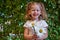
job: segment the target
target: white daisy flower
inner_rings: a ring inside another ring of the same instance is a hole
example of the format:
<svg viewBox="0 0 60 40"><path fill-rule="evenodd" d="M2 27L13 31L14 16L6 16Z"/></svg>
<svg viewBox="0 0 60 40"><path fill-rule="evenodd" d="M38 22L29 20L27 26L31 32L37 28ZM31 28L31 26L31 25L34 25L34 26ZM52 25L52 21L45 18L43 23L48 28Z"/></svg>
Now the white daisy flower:
<svg viewBox="0 0 60 40"><path fill-rule="evenodd" d="M35 32L36 30L37 36L39 36L40 37L46 33L46 28L39 27L41 28L35 27Z"/></svg>

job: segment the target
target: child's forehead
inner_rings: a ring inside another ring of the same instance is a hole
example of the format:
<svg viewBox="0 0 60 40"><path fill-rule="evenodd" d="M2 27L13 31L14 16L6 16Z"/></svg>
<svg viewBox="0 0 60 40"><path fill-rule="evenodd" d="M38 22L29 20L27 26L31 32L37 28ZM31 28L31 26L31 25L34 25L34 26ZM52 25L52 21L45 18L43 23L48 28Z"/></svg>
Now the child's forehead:
<svg viewBox="0 0 60 40"><path fill-rule="evenodd" d="M34 4L35 5L31 5L31 7L40 7L40 5Z"/></svg>
<svg viewBox="0 0 60 40"><path fill-rule="evenodd" d="M29 3L27 6L27 10L38 8L38 9L42 9L42 7L40 3L34 3L36 2L32 3Z"/></svg>

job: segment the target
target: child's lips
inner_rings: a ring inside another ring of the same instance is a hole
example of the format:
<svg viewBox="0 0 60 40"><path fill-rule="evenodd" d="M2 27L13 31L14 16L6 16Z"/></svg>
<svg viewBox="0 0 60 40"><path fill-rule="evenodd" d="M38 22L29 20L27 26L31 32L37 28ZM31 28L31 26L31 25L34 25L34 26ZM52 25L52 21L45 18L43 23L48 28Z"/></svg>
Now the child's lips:
<svg viewBox="0 0 60 40"><path fill-rule="evenodd" d="M33 16L37 16L39 14L35 14L34 12Z"/></svg>

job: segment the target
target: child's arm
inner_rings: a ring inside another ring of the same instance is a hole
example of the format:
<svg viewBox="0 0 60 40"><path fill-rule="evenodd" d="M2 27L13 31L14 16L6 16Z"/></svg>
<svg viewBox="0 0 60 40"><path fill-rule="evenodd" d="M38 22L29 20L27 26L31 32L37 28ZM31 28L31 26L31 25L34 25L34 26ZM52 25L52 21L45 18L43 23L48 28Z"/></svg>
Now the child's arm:
<svg viewBox="0 0 60 40"><path fill-rule="evenodd" d="M24 28L24 38L27 39L32 39L32 35L29 35L29 29L25 27Z"/></svg>

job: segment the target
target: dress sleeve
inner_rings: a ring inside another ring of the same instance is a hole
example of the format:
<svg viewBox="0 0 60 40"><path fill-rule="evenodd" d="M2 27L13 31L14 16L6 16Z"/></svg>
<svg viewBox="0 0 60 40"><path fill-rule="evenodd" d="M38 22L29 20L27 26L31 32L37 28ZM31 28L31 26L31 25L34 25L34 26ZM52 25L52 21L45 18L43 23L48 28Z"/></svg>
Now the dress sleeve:
<svg viewBox="0 0 60 40"><path fill-rule="evenodd" d="M24 27L30 27L30 24L28 20L23 26Z"/></svg>
<svg viewBox="0 0 60 40"><path fill-rule="evenodd" d="M44 19L43 21L43 27L47 27L48 29L48 25Z"/></svg>

